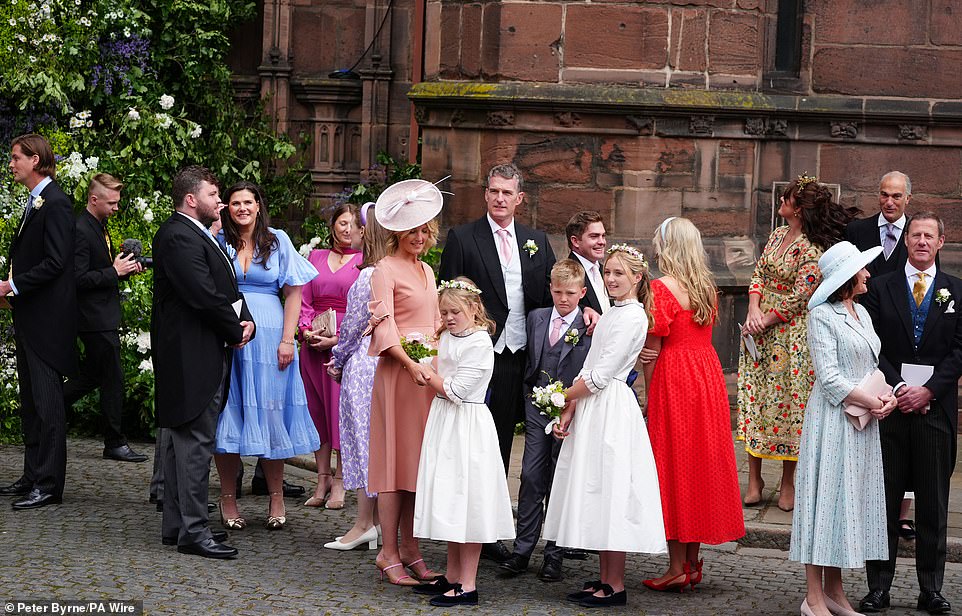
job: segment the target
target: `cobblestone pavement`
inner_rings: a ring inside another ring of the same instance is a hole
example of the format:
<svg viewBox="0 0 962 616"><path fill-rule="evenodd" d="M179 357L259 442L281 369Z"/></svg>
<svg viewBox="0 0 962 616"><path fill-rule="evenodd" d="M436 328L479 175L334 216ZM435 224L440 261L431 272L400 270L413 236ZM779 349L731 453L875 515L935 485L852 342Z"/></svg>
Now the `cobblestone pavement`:
<svg viewBox="0 0 962 616"><path fill-rule="evenodd" d="M68 446L68 478L64 504L18 513L0 502L0 599L143 600L146 614L443 614L421 597L377 580L373 551L334 552L321 547L350 526L355 508L351 497L342 511L310 509L288 499L288 526L278 533L263 529L268 498L245 495L238 504L251 526L232 535L229 542L241 551L235 561L214 561L181 554L160 544L160 514L146 501L150 464L130 464L102 460L100 443L89 439L71 439ZM787 561L784 551L726 545L705 549L705 582L693 593L667 595L645 590L640 581L660 574L666 564L665 557L629 556L629 607L620 613L660 615L797 614L804 587L803 569ZM480 607L452 611L481 614L577 614L580 609L565 602L564 595L583 580L596 578L597 559L565 562L565 582L546 585L535 578L541 553L534 556L530 573L511 579L501 579L491 561L483 561L479 578ZM916 585L910 561L902 561L893 592L894 606L889 615L915 614ZM21 467L22 447L0 445L0 484L15 480ZM962 564L948 564L943 594L962 612ZM443 568L444 544L424 541L425 559L436 568ZM855 571L846 574L848 595L855 600L865 592L863 572ZM287 478L309 488L314 485L308 472L288 467ZM219 482L213 473L211 497L215 497ZM140 443L137 448L149 451L151 446Z"/></svg>

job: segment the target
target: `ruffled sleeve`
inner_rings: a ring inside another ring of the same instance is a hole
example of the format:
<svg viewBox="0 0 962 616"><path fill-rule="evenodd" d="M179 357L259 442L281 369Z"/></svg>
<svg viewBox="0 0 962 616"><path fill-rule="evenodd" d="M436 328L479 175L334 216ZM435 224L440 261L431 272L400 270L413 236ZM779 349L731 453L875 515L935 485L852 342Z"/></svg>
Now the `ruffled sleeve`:
<svg viewBox="0 0 962 616"><path fill-rule="evenodd" d="M494 360L493 347L490 336L483 332L477 332L463 339L457 340L444 331L440 344L460 344L458 351L455 374L444 377L443 384L445 395L451 402L459 405L465 402L481 402L478 400L469 400L470 394L479 390L478 384L493 370Z"/></svg>
<svg viewBox="0 0 962 616"><path fill-rule="evenodd" d="M649 334L653 336L664 337L668 335L670 331L670 325L673 321L680 307L673 295L664 283L658 280L652 282L651 288L653 295L653 306L652 315L654 324Z"/></svg>
<svg viewBox="0 0 962 616"><path fill-rule="evenodd" d="M637 348L640 352L648 333L648 319L645 310L640 304L631 309L636 315L624 316L619 316L610 329L606 334L606 341L610 341L608 347L591 369L583 369L579 376L592 393L596 393L607 387L613 378L624 369L626 354ZM624 310L630 308L620 308Z"/></svg>
<svg viewBox="0 0 962 616"><path fill-rule="evenodd" d="M797 269L791 293L783 298L773 309L775 313L783 322L787 322L799 314L803 313L812 294L822 280L822 276L818 266L818 260L822 253L821 249L811 244L801 247L797 258Z"/></svg>
<svg viewBox="0 0 962 616"><path fill-rule="evenodd" d="M282 230L270 228L277 240L277 250L279 266L278 279L278 286L303 286L318 276L318 269L298 253L288 235Z"/></svg>
<svg viewBox="0 0 962 616"><path fill-rule="evenodd" d="M358 278L351 287L348 293L345 317L341 323L337 345L331 349L335 367L340 369L358 349L364 331L368 325L370 317L368 306L371 296L371 267L360 271Z"/></svg>
<svg viewBox="0 0 962 616"><path fill-rule="evenodd" d="M383 317L372 331L369 349L369 356L380 356L389 348L400 345L401 336L394 318L394 278L387 270L383 259L374 269L371 278L371 293L372 299L368 307L373 317Z"/></svg>

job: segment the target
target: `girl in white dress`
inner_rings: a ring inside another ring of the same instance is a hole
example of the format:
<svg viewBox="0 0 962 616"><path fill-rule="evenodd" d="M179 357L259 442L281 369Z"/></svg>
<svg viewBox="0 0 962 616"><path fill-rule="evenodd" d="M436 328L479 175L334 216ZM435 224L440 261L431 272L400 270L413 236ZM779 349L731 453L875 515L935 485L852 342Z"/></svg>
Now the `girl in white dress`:
<svg viewBox="0 0 962 616"><path fill-rule="evenodd" d="M439 307L442 325L439 335L437 373L432 371L426 384L438 393L432 403L425 428L418 469L414 519L414 536L448 542L447 573L431 582L414 587L416 593L434 595L430 603L436 606L477 605L476 580L481 544L515 538L514 524L506 479L501 460L497 433L491 414L484 401L494 363L494 353L490 335L494 330L494 323L488 319L480 299L480 291L468 278L458 278L439 286Z"/></svg>
<svg viewBox="0 0 962 616"><path fill-rule="evenodd" d="M623 244L610 247L603 271L604 283L616 307L604 313L595 330L591 347L579 376L565 392L568 402L554 431L556 436L564 439L557 464L545 522L544 536L562 546L600 551L600 580L586 583L582 591L569 594L568 598L586 607L626 605L627 599L624 584L626 552L663 553L667 551L657 472L644 420L635 394L625 381L644 345L649 327L649 314L645 304L651 300L647 264L639 251Z"/></svg>

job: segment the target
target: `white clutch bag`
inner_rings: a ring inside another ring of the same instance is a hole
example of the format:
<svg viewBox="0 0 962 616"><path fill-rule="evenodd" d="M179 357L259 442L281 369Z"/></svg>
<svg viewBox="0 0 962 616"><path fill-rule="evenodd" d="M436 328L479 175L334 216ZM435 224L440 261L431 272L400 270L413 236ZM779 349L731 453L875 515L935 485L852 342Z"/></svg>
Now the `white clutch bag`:
<svg viewBox="0 0 962 616"><path fill-rule="evenodd" d="M319 336L332 337L337 334L337 325L336 314L334 310L330 308L316 315L312 321L312 328Z"/></svg>
<svg viewBox="0 0 962 616"><path fill-rule="evenodd" d="M867 393L874 396L883 396L891 393L892 389L887 383L883 373L877 369L864 377L858 386ZM845 406L844 411L849 421L855 429L861 431L868 425L873 417L869 409L855 404Z"/></svg>

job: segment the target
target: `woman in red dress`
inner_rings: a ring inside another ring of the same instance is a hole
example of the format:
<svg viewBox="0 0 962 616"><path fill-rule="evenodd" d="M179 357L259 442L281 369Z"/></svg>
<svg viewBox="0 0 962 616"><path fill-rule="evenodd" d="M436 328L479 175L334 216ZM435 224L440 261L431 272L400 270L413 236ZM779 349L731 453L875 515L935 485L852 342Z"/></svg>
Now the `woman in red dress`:
<svg viewBox="0 0 962 616"><path fill-rule="evenodd" d="M717 544L736 540L745 534L732 435L729 402L721 365L712 343L712 328L717 315L717 292L698 230L688 219L672 217L666 220L655 233L653 244L659 269L665 276L652 282L654 324L649 333L643 360L657 350L657 358L645 365L648 396L647 407L648 429L657 468L670 561L668 571L661 577L643 581L649 589L681 591L689 585L693 588L702 578L702 562L699 558L700 543Z"/></svg>

